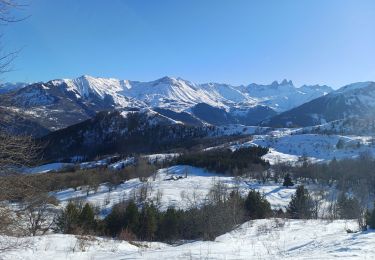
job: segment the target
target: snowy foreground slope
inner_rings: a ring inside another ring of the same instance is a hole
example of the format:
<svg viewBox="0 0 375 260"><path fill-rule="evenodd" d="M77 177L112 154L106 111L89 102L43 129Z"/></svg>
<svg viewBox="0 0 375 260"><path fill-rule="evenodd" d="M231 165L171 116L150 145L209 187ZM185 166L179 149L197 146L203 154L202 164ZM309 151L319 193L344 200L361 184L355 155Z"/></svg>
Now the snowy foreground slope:
<svg viewBox="0 0 375 260"><path fill-rule="evenodd" d="M319 220L296 220L268 219L247 222L229 233L217 237L215 241L195 241L179 245L171 245L155 242L132 242L118 241L93 237L87 238L78 237L71 235L49 235L19 240L20 248L0 254L0 258L5 259L116 259L375 259L375 232L347 233L346 229L355 229L356 225L354 221L345 221L337 220L332 222Z"/></svg>

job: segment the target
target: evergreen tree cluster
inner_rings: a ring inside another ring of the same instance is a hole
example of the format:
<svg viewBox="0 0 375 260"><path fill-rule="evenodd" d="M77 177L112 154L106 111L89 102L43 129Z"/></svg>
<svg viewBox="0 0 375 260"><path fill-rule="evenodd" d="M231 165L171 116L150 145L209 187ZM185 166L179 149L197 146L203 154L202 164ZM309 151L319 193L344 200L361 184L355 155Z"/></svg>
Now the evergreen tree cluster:
<svg viewBox="0 0 375 260"><path fill-rule="evenodd" d="M226 174L235 175L241 174L241 171L246 170L252 169L254 165L265 167L265 168L270 165L260 157L268 153L268 148L256 147L249 147L247 148L242 148L235 151L231 151L230 149L216 149L207 151L203 151L191 153L187 153L182 155L176 159L176 164L184 164L204 168L208 170Z"/></svg>
<svg viewBox="0 0 375 260"><path fill-rule="evenodd" d="M54 132L40 139L41 144L47 144L43 152L44 159L55 160L63 158L67 159L77 154L85 155L89 158L101 155L117 153L121 154L161 152L173 148L181 148L200 143L202 139L216 132L215 126L193 126L181 124L171 124L161 117L150 118L149 114L139 112L129 113L127 117L122 116L120 112L116 111L109 112L105 111L98 113L95 117L77 124Z"/></svg>
<svg viewBox="0 0 375 260"><path fill-rule="evenodd" d="M269 202L258 192L254 190L251 190L245 200L245 209L249 219L261 219L266 218L271 216L271 206Z"/></svg>
<svg viewBox="0 0 375 260"><path fill-rule="evenodd" d="M349 189L363 191L368 190L372 191L375 186L375 171L373 170L375 167L375 159L364 151L358 158L338 160L334 159L328 163L324 164L310 164L308 163L302 166L297 167L291 166L289 168L289 172L293 173L294 178L297 178L303 181L311 180L323 184L335 184L339 189L344 191Z"/></svg>
<svg viewBox="0 0 375 260"><path fill-rule="evenodd" d="M305 189L303 185L301 185L297 187L296 193L292 195L292 198L288 206L287 211L288 216L293 219L308 219L312 218L314 211L314 204L312 199L307 189Z"/></svg>
<svg viewBox="0 0 375 260"><path fill-rule="evenodd" d="M375 229L375 204L374 202L374 207L372 211L368 211L366 215L366 224L369 228L374 229Z"/></svg>
<svg viewBox="0 0 375 260"><path fill-rule="evenodd" d="M338 197L337 204L337 217L341 219L356 219L359 217L361 210L360 202L355 198L353 196L352 198L345 195L345 193L343 193Z"/></svg>
<svg viewBox="0 0 375 260"><path fill-rule="evenodd" d="M199 207L194 207L187 210L180 210L173 208L169 208L165 211L159 210L154 204L146 203L141 206L137 206L133 201L120 203L114 206L111 212L104 220L100 220L96 217L94 209L88 203L82 207L73 203L69 203L58 218L56 231L71 234L88 234L107 235L122 239L131 240L136 239L148 241L159 241L172 242L183 239L201 239L210 240L233 229L237 225L251 219L257 219L269 217L273 214L269 202L258 192L251 190L246 198L242 198L237 190L232 192L222 197L216 195L217 200L213 199Z"/></svg>
<svg viewBox="0 0 375 260"><path fill-rule="evenodd" d="M287 173L284 178L283 185L285 187L295 186L294 185L294 184L292 180L291 175L288 173Z"/></svg>
<svg viewBox="0 0 375 260"><path fill-rule="evenodd" d="M56 231L63 233L70 234L93 234L97 233L100 225L97 219L97 215L94 207L88 203L83 206L73 202L69 202L66 207L58 216L56 222Z"/></svg>

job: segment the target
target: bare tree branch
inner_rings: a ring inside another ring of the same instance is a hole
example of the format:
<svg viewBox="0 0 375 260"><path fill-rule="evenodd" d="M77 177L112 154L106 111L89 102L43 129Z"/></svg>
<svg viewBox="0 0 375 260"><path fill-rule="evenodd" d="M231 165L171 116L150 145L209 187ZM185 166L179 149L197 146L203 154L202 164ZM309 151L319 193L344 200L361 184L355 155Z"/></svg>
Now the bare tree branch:
<svg viewBox="0 0 375 260"><path fill-rule="evenodd" d="M22 21L28 18L29 16L19 18L12 14L12 11L16 9L21 9L27 6L26 4L22 4L18 1L12 0L0 0L0 24L5 25L9 23L13 23Z"/></svg>

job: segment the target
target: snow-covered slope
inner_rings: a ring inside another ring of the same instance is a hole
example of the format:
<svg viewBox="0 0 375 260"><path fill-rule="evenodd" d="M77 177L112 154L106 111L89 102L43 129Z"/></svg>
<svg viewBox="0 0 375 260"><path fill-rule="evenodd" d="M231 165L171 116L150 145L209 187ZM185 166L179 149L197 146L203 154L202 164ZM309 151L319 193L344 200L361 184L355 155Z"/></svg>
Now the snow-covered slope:
<svg viewBox="0 0 375 260"><path fill-rule="evenodd" d="M186 209L190 207L193 200L197 207L205 201L210 190L216 182L220 182L227 186L229 190L238 188L244 196L252 189L256 190L262 193L270 203L272 208L277 209L281 208L285 210L292 196L295 192L295 187L286 188L279 184L269 183L271 184L260 184L256 181L240 180L237 178L223 175L207 171L203 169L186 165L176 165L168 168L160 169L157 173L155 179L151 176L147 183L149 192L147 195L149 199L154 200L159 192L163 195L160 201L160 208L165 211L170 206L182 209ZM76 198L81 198L101 208L104 214L108 213L113 205L127 198L131 198L138 189L146 184L137 178L129 180L118 186L115 190L109 191L108 187L104 184L99 187L98 192L87 195L86 190L79 190L69 189L53 193L54 196L64 205L69 201ZM187 173L187 178L184 177Z"/></svg>
<svg viewBox="0 0 375 260"><path fill-rule="evenodd" d="M219 84L208 84L200 85L178 78L164 77L155 81L147 82L139 82L129 81L129 88L125 89L123 93L126 96L132 97L143 102L152 107L157 107L168 108L177 111L187 109L199 103L205 103L217 107L222 107L227 108L241 102L249 106L257 104L253 99L240 92L240 91L229 85Z"/></svg>
<svg viewBox="0 0 375 260"><path fill-rule="evenodd" d="M119 80L111 78L97 78L85 75L75 79L52 80L54 86L59 86L64 83L66 84L66 90L69 92L73 92L78 99L84 100L92 98L98 98L99 101L105 101L118 108L133 106L138 106L143 105L136 101L132 102L129 98L122 94L123 91L129 87L128 81L123 80Z"/></svg>
<svg viewBox="0 0 375 260"><path fill-rule="evenodd" d="M250 125L255 125L264 120L276 115L276 111L280 112L322 95L331 90L327 87L307 86L295 88L291 82L285 81L279 84L263 85L235 86L217 83L197 84L180 78L164 77L153 81L145 82L122 80L111 78L98 78L85 75L74 79L59 79L32 84L10 92L0 95L0 107L6 110L18 111L23 116L49 130L56 130L82 121L91 117L100 111L107 110L137 108L145 108L158 109L165 115L170 115L174 119L185 119L184 123L199 125L207 123L216 124L238 123ZM211 121L209 116L213 110L216 115L216 119Z"/></svg>
<svg viewBox="0 0 375 260"><path fill-rule="evenodd" d="M283 80L280 84L275 80L271 85L265 85L251 84L245 88L245 90L249 96L255 98L264 105L266 105L270 107L278 112L282 112L298 106L309 101L332 92L332 88L325 86L313 85L315 86L309 86L305 85L299 88L297 88L293 85L292 81Z"/></svg>
<svg viewBox="0 0 375 260"><path fill-rule="evenodd" d="M312 162L322 162L329 161L333 159L357 158L362 154L367 154L375 157L375 143L371 136L347 136L335 134L312 134L302 128L303 129L290 130L282 129L264 134L255 134L252 140L244 143L231 145L230 148L233 150L243 147L254 146L260 146L270 148L269 153L263 157L264 159L272 164L281 163L289 163L293 164L306 157Z"/></svg>
<svg viewBox="0 0 375 260"><path fill-rule="evenodd" d="M75 164L69 163L49 163L51 164L46 164L35 167L29 168L25 168L22 172L25 174L35 174L46 173L62 171L65 169L73 169L74 165Z"/></svg>
<svg viewBox="0 0 375 260"><path fill-rule="evenodd" d="M375 82L364 82L360 83L356 83L345 86L324 96L322 96L293 109L282 113L265 122L266 125L282 127L280 126L309 126L321 124L331 121L353 117L373 117L375 109Z"/></svg>
<svg viewBox="0 0 375 260"><path fill-rule="evenodd" d="M346 233L348 229L356 230L356 221L334 220L336 221L268 219L247 222L230 232L218 237L213 241L195 241L179 245L172 245L156 242L141 242L131 243L124 241L91 237L82 237L71 235L64 235L58 234L24 238L20 239L5 237L0 237L0 242L13 240L20 246L0 254L0 258L5 259L115 259L241 259L270 259L375 259L375 231L352 233Z"/></svg>
<svg viewBox="0 0 375 260"><path fill-rule="evenodd" d="M114 79L96 78L89 76L83 76L76 79L71 79L61 80L68 85L68 90L75 92L80 98L88 98L90 94L95 95L103 99L106 96L111 96L117 106L129 106L129 102L123 99L127 98L131 98L138 101L142 104L152 107L168 108L177 111L185 110L199 103L205 103L212 106L225 108L236 107L250 107L261 104L269 106L278 111L284 111L299 105L315 98L329 93L332 89L326 86L303 86L300 88L296 88L291 81L284 81L280 83L275 82L270 85L261 85L251 84L247 87L243 86L234 86L227 84L214 83L198 84L179 78L165 77L149 82L144 82ZM58 83L62 81L57 80L53 82Z"/></svg>
<svg viewBox="0 0 375 260"><path fill-rule="evenodd" d="M149 82L144 82L114 79L96 78L89 76L83 76L75 79L70 79L58 80L52 81L57 85L64 81L68 86L68 91L72 91L80 98L87 98L91 95L95 95L103 99L107 96L111 97L116 105L120 107L134 105L125 100L130 98L139 102L139 105L145 105L151 107L167 108L178 112L191 107L199 103L205 103L217 107L225 107L232 106L238 103L242 103L248 105L256 105L256 101L235 87L229 85L213 83L199 85L181 78L165 77Z"/></svg>
<svg viewBox="0 0 375 260"><path fill-rule="evenodd" d="M302 128L297 132L304 133L331 134L352 135L356 135L373 136L375 132L375 118L372 116L366 116L362 117L354 117L337 120L332 121L325 124Z"/></svg>
<svg viewBox="0 0 375 260"><path fill-rule="evenodd" d="M56 80L52 81L56 87L64 83L67 85L67 91L72 92L80 99L85 99L96 96L103 101L106 97L111 99L116 107L120 108L132 106L143 106L165 108L171 109L179 112L189 108L199 103L205 103L217 107L227 107L239 103L243 103L249 106L256 104L256 101L238 89L230 85L213 83L200 85L180 78L165 77L149 82L141 82L137 81L121 80L110 78L97 78L85 75L75 79L70 79Z"/></svg>

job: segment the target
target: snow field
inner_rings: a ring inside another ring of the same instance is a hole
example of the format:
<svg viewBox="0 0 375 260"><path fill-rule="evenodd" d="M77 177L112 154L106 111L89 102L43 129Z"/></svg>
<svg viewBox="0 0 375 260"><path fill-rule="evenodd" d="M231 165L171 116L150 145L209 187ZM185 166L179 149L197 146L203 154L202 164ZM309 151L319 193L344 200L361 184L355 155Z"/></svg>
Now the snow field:
<svg viewBox="0 0 375 260"><path fill-rule="evenodd" d="M310 220L265 219L246 222L234 230L218 237L213 241L193 241L180 245L172 245L156 242L130 242L93 237L83 237L57 234L19 239L19 245L25 245L0 255L1 259L114 259L226 259L364 259L375 259L375 253L375 232L371 231L354 233L348 233L347 229L356 229L355 221L336 220L334 221ZM10 239L1 236L0 239Z"/></svg>
<svg viewBox="0 0 375 260"><path fill-rule="evenodd" d="M281 209L285 210L292 196L295 192L297 184L293 187L284 187L279 183L259 183L258 181L232 177L209 172L201 168L183 165L177 165L168 168L160 169L155 175L150 177L147 182L142 182L138 178L129 180L112 190L105 184L100 185L97 192L90 191L88 195L85 188L75 190L72 188L51 193L60 201L62 206L66 205L71 199L81 199L101 208L103 216L109 213L111 208L116 204L122 201L135 198L141 188L147 186L147 195L148 199L154 201L161 210L165 210L169 207L173 207L183 209L200 205L206 201L208 193L215 183L220 182L227 186L229 191L237 188L244 197L252 189L258 191L269 201L273 209ZM336 191L332 188L309 185L306 187L314 194L321 194L324 189L322 201L327 202L336 197ZM187 178L184 177L187 173Z"/></svg>

